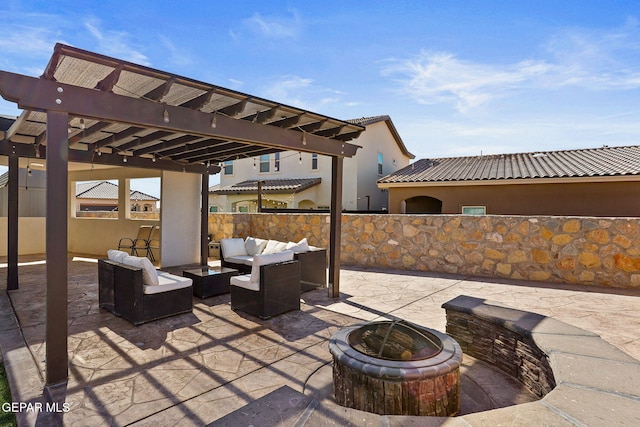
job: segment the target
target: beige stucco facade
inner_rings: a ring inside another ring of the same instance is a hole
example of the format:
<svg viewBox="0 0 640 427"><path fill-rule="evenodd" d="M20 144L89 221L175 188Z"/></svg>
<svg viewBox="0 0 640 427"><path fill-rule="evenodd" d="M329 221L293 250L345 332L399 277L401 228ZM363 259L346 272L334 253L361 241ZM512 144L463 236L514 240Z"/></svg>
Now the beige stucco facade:
<svg viewBox="0 0 640 427"><path fill-rule="evenodd" d="M519 180L517 184L506 184L502 181L488 182L434 184L428 183L396 184L388 185L390 213L432 213L455 214L462 213L463 206L485 206L487 214L500 215L562 215L635 217L640 215L640 180L634 177L606 177L593 179L575 178L536 180ZM436 199L442 202L441 212L411 212L411 201L419 197L424 197Z"/></svg>
<svg viewBox="0 0 640 427"><path fill-rule="evenodd" d="M408 165L412 157L401 148L402 143L388 119L366 125L365 131L352 143L361 147L353 158L344 158L342 209L351 210L387 210L387 193L377 187L376 181L380 178ZM317 156L317 168L314 168L314 157L309 153L286 151L279 154L279 168L276 169L276 158L274 154L270 155L269 172L260 172L260 158L250 158L233 160L233 174L220 173L220 186L223 187L249 180L265 180L303 178L321 178L321 183L299 193L277 194L263 194L263 206L312 209L328 209L330 205L331 191L331 157ZM238 212L240 206L247 206L250 212L255 212L257 194L220 195L210 194L209 205L217 207L217 212ZM378 173L378 163L379 153L382 160L382 173Z"/></svg>

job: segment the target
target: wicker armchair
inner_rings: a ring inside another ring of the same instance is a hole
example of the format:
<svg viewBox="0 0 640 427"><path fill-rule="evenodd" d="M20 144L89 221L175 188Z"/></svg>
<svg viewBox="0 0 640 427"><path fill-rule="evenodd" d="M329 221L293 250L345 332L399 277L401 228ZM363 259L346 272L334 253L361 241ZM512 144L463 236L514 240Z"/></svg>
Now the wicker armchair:
<svg viewBox="0 0 640 427"><path fill-rule="evenodd" d="M257 263L254 257L254 263L251 274L232 277L230 281L231 303L232 310L239 310L255 316L264 319L290 311L300 309L300 263L294 260L261 265L260 259ZM272 255L262 255L255 258L270 257ZM291 258L293 253L289 252Z"/></svg>
<svg viewBox="0 0 640 427"><path fill-rule="evenodd" d="M192 285L155 293L145 293L145 286L143 282L143 269L101 258L98 262L99 284L99 306L127 320L137 326L143 323L179 314L192 312L193 306ZM175 278L177 282L186 279L164 273L162 279L163 283L171 282ZM162 286L153 286L154 290L159 290Z"/></svg>

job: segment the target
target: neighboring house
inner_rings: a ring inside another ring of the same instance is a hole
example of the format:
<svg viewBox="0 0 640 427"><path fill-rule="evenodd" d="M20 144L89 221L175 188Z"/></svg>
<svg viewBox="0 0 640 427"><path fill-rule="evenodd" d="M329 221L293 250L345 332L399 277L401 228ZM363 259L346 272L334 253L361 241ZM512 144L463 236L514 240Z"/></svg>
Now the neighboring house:
<svg viewBox="0 0 640 427"><path fill-rule="evenodd" d="M19 217L45 217L46 177L45 172L40 170L24 169L19 169L18 176L18 213ZM9 172L0 175L0 216L4 217L8 215L8 182Z"/></svg>
<svg viewBox="0 0 640 427"><path fill-rule="evenodd" d="M313 209L329 209L331 190L331 161L330 157L307 153L285 151L255 158L236 159L223 163L219 185L211 187L209 201L210 211L234 212L239 211L256 211L258 196L257 181L262 181L262 198L263 208ZM352 143L361 146L354 157L344 159L343 195L342 206L345 210L378 211L387 210L387 193L375 185L378 179L407 165L414 155L408 152L389 116L372 117L350 120L348 122L364 126L365 130Z"/></svg>
<svg viewBox="0 0 640 427"><path fill-rule="evenodd" d="M94 182L80 182L76 184L76 212L85 211L113 211L117 210L118 204L118 185L107 181L98 181ZM142 212L157 212L159 198L134 190L130 190L130 201L131 211Z"/></svg>
<svg viewBox="0 0 640 427"><path fill-rule="evenodd" d="M379 180L378 187L389 191L389 213L417 213L525 215L600 216L625 216L636 217L640 215L640 146L606 147L601 148L432 159L422 159Z"/></svg>

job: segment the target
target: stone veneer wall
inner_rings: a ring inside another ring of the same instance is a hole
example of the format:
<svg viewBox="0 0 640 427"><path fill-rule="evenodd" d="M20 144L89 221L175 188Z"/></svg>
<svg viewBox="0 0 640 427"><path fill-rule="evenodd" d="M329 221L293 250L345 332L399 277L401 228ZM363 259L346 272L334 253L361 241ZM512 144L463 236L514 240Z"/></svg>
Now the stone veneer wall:
<svg viewBox="0 0 640 427"><path fill-rule="evenodd" d="M640 287L640 223L638 218L552 217L434 215L392 215L342 214L341 262L345 265L356 265L364 267L379 267L555 282L590 284L619 287ZM215 240L225 237L245 237L249 235L287 241L297 241L306 236L311 245L327 247L329 238L329 214L209 214L209 226Z"/></svg>

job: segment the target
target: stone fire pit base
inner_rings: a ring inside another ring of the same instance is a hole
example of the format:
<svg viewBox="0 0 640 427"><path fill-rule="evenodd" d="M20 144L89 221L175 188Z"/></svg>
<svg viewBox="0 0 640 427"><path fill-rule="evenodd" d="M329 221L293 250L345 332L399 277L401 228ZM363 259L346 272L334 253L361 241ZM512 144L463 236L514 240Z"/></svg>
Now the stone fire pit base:
<svg viewBox="0 0 640 427"><path fill-rule="evenodd" d="M333 365L334 395L337 403L343 406L383 415L453 416L459 412L461 403L460 396L460 376L459 369L462 358L461 348L451 337L434 330L414 326L436 336L442 343L442 351L433 357L421 360L401 361L379 359L363 354L349 345L348 338L350 333L365 324L359 324L339 330L331 339L329 346L334 361Z"/></svg>

